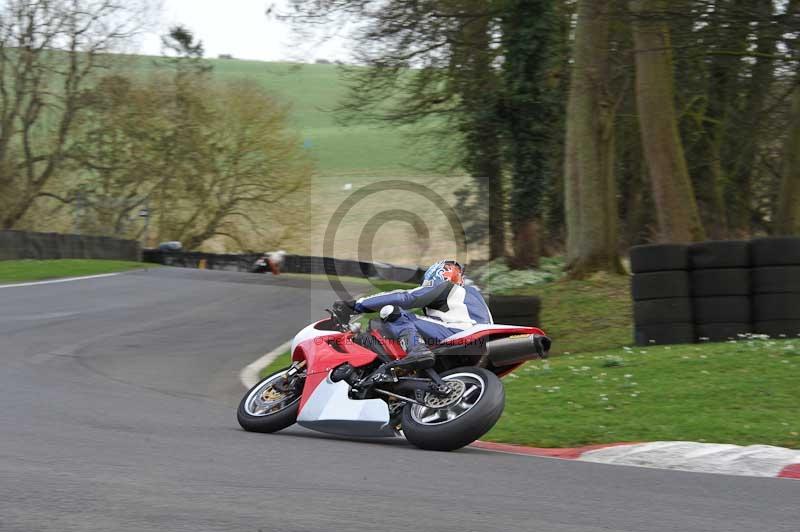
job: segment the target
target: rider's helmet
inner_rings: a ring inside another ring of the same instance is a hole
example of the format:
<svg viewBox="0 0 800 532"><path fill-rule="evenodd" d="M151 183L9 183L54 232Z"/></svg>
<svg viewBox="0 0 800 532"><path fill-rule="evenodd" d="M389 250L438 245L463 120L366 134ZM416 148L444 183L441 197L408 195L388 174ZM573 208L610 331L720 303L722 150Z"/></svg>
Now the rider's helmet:
<svg viewBox="0 0 800 532"><path fill-rule="evenodd" d="M433 286L445 281L449 281L458 285L463 285L463 276L464 270L462 265L454 259L444 259L430 266L424 275L423 279L422 286Z"/></svg>

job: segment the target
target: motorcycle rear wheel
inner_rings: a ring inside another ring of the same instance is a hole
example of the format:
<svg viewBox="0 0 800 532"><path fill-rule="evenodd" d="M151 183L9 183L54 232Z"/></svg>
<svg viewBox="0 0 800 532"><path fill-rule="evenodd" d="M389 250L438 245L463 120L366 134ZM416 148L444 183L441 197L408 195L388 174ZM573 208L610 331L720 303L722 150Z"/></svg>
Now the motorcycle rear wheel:
<svg viewBox="0 0 800 532"><path fill-rule="evenodd" d="M419 405L407 404L402 411L402 431L408 441L418 447L429 450L450 451L466 446L481 437L491 429L499 419L504 409L505 397L504 387L497 376L486 369L474 367L461 367L444 372L440 375L444 381L459 381L464 384L463 392L456 402L441 408L424 407Z"/></svg>
<svg viewBox="0 0 800 532"><path fill-rule="evenodd" d="M290 368L285 368L265 378L250 389L240 402L237 412L237 420L242 428L251 432L270 433L278 431L288 427L295 423L297 419L301 395L299 391L284 393L275 389L274 385L279 382Z"/></svg>

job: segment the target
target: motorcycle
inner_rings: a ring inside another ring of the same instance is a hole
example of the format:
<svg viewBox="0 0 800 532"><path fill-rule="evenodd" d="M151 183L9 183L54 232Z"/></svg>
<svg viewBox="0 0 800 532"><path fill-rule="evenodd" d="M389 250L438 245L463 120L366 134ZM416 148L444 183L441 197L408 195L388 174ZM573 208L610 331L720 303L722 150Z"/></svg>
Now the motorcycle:
<svg viewBox="0 0 800 532"><path fill-rule="evenodd" d="M257 259L253 264L250 269L250 273L264 273L269 270L270 270L270 266L269 259L267 255L263 255Z"/></svg>
<svg viewBox="0 0 800 532"><path fill-rule="evenodd" d="M406 355L401 342L390 333L382 319L372 319L363 333L358 315L348 320L329 310L330 317L308 325L297 334L291 343L292 363L260 381L243 396L237 411L238 423L249 432L274 433L296 423L311 430L352 437L387 437L404 436L410 443L423 449L449 451L464 447L487 433L499 419L505 406L505 393L500 378L510 373L528 360L547 357L551 341L540 328L491 324L478 325L447 338L444 342L430 347L435 356L432 367L428 356L426 367L407 366L397 363Z"/></svg>
<svg viewBox="0 0 800 532"><path fill-rule="evenodd" d="M250 268L250 273L264 273L269 271L274 275L279 275L281 269L285 261L286 252L282 250L263 253L253 264Z"/></svg>

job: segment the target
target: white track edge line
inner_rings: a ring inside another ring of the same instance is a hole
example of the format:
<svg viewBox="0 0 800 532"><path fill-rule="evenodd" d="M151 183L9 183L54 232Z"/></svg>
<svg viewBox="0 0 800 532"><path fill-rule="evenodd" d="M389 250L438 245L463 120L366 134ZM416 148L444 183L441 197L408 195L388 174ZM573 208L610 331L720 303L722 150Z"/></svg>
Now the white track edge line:
<svg viewBox="0 0 800 532"><path fill-rule="evenodd" d="M261 370L269 365L280 355L290 348L292 340L289 340L274 349L248 365L242 369L239 376L241 381L245 388L249 389L261 380L259 375Z"/></svg>
<svg viewBox="0 0 800 532"><path fill-rule="evenodd" d="M54 279L42 281L20 283L6 284L0 285L0 289L6 288L10 288L32 286L61 283L107 277L120 275L124 272L116 272L114 273L101 274L86 276L73 277L58 279Z"/></svg>

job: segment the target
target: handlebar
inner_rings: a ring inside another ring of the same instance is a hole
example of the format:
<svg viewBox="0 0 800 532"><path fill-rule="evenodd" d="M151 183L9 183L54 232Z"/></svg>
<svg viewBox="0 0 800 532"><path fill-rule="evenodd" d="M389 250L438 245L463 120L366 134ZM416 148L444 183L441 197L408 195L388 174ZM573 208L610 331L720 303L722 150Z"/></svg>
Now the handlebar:
<svg viewBox="0 0 800 532"><path fill-rule="evenodd" d="M330 309L325 310L330 314L331 320L337 327L339 331L344 332L357 332L353 330L352 317L355 316L359 316L362 314L351 314L347 313L348 319L344 319L345 314L338 313L334 310Z"/></svg>

